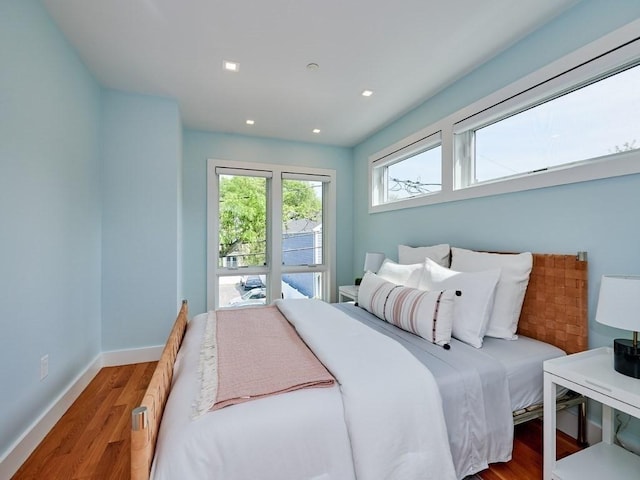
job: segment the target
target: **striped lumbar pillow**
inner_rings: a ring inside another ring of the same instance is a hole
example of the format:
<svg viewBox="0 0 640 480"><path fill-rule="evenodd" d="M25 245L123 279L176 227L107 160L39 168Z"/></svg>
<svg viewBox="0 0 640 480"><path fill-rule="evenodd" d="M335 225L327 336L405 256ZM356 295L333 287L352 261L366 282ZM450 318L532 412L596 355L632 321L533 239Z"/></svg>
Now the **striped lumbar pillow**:
<svg viewBox="0 0 640 480"><path fill-rule="evenodd" d="M358 302L359 306L380 318L402 329L413 333L433 343L444 346L450 344L453 318L453 307L456 290L425 291L394 284L385 280L368 271L363 278L358 295Z"/></svg>

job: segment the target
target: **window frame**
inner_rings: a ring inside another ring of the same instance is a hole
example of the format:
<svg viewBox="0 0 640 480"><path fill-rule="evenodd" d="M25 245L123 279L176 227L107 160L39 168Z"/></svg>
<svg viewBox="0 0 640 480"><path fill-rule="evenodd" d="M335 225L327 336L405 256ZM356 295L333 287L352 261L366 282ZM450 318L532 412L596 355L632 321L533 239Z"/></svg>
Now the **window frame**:
<svg viewBox="0 0 640 480"><path fill-rule="evenodd" d="M437 131L412 142L397 150L392 150L379 156L369 164L372 194L371 195L373 206L378 207L399 202L404 202L413 199L420 198L424 196L436 194L438 192L430 192L408 198L393 200L386 200L387 191L388 173L388 168L410 159L432 149L437 148L442 146L442 135L441 131Z"/></svg>
<svg viewBox="0 0 640 480"><path fill-rule="evenodd" d="M281 281L282 275L286 273L307 273L318 272L322 273L322 284L323 300L335 302L336 276L336 170L263 163L208 159L207 172L207 310L219 309L219 277L246 275L266 275L267 304L280 297L282 292ZM219 212L218 208L219 188L218 170L225 173L251 176L252 173L267 177L267 260L265 266L234 267L219 266ZM288 266L282 265L282 182L284 178L323 181L323 225L322 232L323 262L319 264Z"/></svg>
<svg viewBox="0 0 640 480"><path fill-rule="evenodd" d="M503 177L477 183L470 183L474 166L470 159L470 152L473 148L473 130L560 95L563 92L571 91L604 77L609 73L640 61L640 20L636 20L617 30L567 55L507 86L465 107L369 157L369 213L373 213L521 191L640 173L640 149L617 153L587 160L559 165L545 170ZM391 152L401 150L434 131L442 131L442 190L423 196L378 205L374 204L373 173L373 164Z"/></svg>

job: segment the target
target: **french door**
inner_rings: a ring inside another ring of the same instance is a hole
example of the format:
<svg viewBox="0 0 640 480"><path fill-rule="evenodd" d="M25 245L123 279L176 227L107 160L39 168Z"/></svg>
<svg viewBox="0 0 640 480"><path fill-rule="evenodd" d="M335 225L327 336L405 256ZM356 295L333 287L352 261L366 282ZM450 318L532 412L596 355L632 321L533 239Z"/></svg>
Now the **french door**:
<svg viewBox="0 0 640 480"><path fill-rule="evenodd" d="M316 298L332 301L335 282L335 170L328 170L266 164L208 160L207 309L269 304L278 298Z"/></svg>

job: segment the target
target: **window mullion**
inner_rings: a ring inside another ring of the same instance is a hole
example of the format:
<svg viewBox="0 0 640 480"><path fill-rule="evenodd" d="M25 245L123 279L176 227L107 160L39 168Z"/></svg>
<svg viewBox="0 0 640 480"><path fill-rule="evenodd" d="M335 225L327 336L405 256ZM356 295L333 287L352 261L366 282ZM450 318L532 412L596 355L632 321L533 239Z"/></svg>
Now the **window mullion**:
<svg viewBox="0 0 640 480"><path fill-rule="evenodd" d="M474 143L475 139L475 135L474 131L470 130L453 135L454 141L454 189L460 189L472 185L475 179L475 148Z"/></svg>
<svg viewBox="0 0 640 480"><path fill-rule="evenodd" d="M208 192L207 201L207 210L208 214L207 225L207 280L206 297L207 309L215 308L219 303L219 299L218 288L213 285L217 283L217 274L219 258L219 250L218 246L219 232L219 226L218 221L213 219L219 218L219 205L218 201L219 195L219 178L216 172L215 166L212 162L208 162L207 169L207 188Z"/></svg>
<svg viewBox="0 0 640 480"><path fill-rule="evenodd" d="M450 192L454 190L456 186L455 179L455 173L454 158L455 154L453 141L454 137L452 130L450 126L447 126L442 129L442 149L441 162L442 192Z"/></svg>
<svg viewBox="0 0 640 480"><path fill-rule="evenodd" d="M282 189L282 176L281 172L275 172L270 182L269 206L267 220L267 228L270 233L268 240L268 260L270 273L269 280L269 301L279 298L281 298L282 287L281 283L282 269L282 206L283 202Z"/></svg>

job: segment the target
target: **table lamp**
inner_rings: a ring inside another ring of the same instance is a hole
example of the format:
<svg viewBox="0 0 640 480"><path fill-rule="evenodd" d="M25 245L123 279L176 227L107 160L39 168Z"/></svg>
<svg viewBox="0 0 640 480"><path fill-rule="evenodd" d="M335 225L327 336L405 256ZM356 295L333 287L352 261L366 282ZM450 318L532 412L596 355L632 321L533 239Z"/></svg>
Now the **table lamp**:
<svg viewBox="0 0 640 480"><path fill-rule="evenodd" d="M385 253L377 252L366 252L365 256L364 267L364 272L369 271L373 273L377 273L386 257ZM355 278L355 285L360 285L362 278Z"/></svg>
<svg viewBox="0 0 640 480"><path fill-rule="evenodd" d="M618 372L634 378L640 378L640 345L638 341L638 330L640 330L640 276L604 275L602 278L595 320L602 324L625 330L633 331L633 339L614 339L614 369Z"/></svg>

